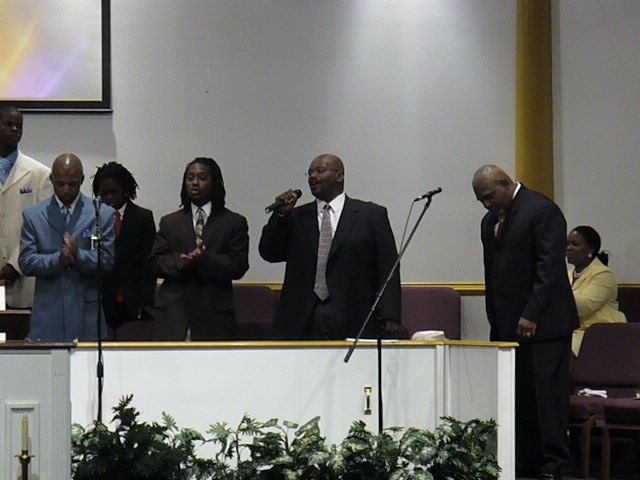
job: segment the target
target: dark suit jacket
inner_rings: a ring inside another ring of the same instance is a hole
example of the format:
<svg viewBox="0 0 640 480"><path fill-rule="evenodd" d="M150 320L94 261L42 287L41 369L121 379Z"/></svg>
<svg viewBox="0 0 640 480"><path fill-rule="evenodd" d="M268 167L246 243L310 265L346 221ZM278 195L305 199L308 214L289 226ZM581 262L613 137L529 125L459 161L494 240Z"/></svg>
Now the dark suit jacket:
<svg viewBox="0 0 640 480"><path fill-rule="evenodd" d="M397 257L395 244L386 209L373 203L347 198L332 243L326 271L328 288L330 293L332 314L344 327L344 337L355 336L373 304L377 291L386 279ZM262 258L270 262L286 261L286 273L274 324L276 335L281 338L299 339L316 302L314 286L319 234L316 201L294 208L290 215L283 217L273 214L263 229L259 248ZM397 270L380 302L380 313L383 319L400 322L400 276ZM365 333L367 337L375 337L375 324L376 318L372 318Z"/></svg>
<svg viewBox="0 0 640 480"><path fill-rule="evenodd" d="M248 254L249 242L247 221L244 217L225 208L210 215L204 228L203 239L206 249L204 257L195 265L189 265L179 256L195 249L195 237L191 209L183 209L162 217L150 257L153 270L157 276L164 279L156 299L154 338L158 340L183 340L189 326L192 340L230 340L235 338L235 322L232 280L241 278L248 269Z"/></svg>
<svg viewBox="0 0 640 480"><path fill-rule="evenodd" d="M520 316L537 323L535 342L568 335L578 326L578 318L575 304L567 276L565 258L567 228L565 219L559 207L548 198L522 185L510 206L502 236L498 241L494 233L494 227L498 219L495 213L488 212L483 218L481 224L481 234L484 252L486 295L486 308L491 328L491 340L510 341L516 340L516 329Z"/></svg>
<svg viewBox="0 0 640 480"><path fill-rule="evenodd" d="M125 210L121 231L115 242L115 265L113 270L104 276L102 292L103 298L103 307L107 323L114 328L126 320L137 319L139 307L153 307L156 281L150 267L148 259L156 233L155 224L152 212L129 201ZM128 318L119 318L117 307L117 300L118 289L122 292L124 304Z"/></svg>

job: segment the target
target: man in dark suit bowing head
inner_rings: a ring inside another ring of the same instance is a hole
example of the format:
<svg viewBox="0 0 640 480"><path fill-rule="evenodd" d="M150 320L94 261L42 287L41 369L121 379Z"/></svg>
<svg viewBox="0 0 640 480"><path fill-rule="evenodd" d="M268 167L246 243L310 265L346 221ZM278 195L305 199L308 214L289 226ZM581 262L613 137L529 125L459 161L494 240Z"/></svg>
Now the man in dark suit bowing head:
<svg viewBox="0 0 640 480"><path fill-rule="evenodd" d="M138 185L133 176L124 166L116 162L108 162L97 169L92 185L93 194L115 210L115 264L113 270L104 275L102 286L102 301L106 323L115 330L123 323L149 317L149 307L153 307L156 280L151 271L148 259L156 233L153 212L133 202L137 195Z"/></svg>
<svg viewBox="0 0 640 480"><path fill-rule="evenodd" d="M494 165L485 165L475 172L472 183L475 196L488 211L481 221L481 236L484 253L486 310L490 326L490 339L496 341L517 341L521 344L516 350L516 460L517 476L551 479L561 478L561 470L567 460L566 433L568 418L570 376L569 369L572 331L578 327L577 311L566 271L565 257L567 228L565 219L559 207L550 199L515 182L501 169Z"/></svg>
<svg viewBox="0 0 640 480"><path fill-rule="evenodd" d="M274 323L277 338L290 339L336 340L356 336L373 303L377 292L386 279L397 257L395 242L385 208L376 204L350 198L344 194L345 169L342 160L335 155L323 154L312 161L307 173L309 187L316 200L295 208L299 193L291 189L277 196L275 201L283 203L271 216L263 229L259 247L261 257L270 262L286 262L285 277ZM398 330L400 319L400 276L397 270L380 301L378 315L371 319L364 333L364 337L375 337L377 324L383 325L385 335L394 335Z"/></svg>

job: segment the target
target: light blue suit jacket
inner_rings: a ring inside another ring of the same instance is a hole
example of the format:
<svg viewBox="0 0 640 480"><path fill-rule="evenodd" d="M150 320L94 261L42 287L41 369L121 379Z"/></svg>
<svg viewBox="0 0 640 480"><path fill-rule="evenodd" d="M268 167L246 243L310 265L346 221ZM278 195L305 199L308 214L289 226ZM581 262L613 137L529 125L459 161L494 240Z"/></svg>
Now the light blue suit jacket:
<svg viewBox="0 0 640 480"><path fill-rule="evenodd" d="M92 236L96 235L96 211L91 199L80 193L72 216L67 227L57 202L53 196L23 211L19 265L23 274L36 277L35 293L31 321L30 338L35 341L55 342L68 341L97 341L98 290L97 283L98 251L92 243ZM100 223L102 235L102 253L101 264L103 271L108 271L113 267L115 238L114 221L114 209L105 205L100 206ZM78 245L78 253L75 263L65 267L60 264L60 255L64 242L64 231L69 232ZM106 325L102 319L102 333L106 335Z"/></svg>

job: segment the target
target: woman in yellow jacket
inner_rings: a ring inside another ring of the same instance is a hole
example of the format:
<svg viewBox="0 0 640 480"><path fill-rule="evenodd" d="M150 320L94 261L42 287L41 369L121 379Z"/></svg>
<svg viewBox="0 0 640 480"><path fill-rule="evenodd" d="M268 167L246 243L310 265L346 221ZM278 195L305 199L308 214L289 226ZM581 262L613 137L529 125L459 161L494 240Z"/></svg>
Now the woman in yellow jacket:
<svg viewBox="0 0 640 480"><path fill-rule="evenodd" d="M612 270L608 266L608 251L600 251L601 245L600 236L596 230L589 226L578 226L572 230L568 236L566 257L568 262L575 267L568 272L580 320L580 327L573 332L572 347L573 354L577 357L585 330L590 326L596 323L623 323L627 321L623 312L619 311L617 297L617 280Z"/></svg>

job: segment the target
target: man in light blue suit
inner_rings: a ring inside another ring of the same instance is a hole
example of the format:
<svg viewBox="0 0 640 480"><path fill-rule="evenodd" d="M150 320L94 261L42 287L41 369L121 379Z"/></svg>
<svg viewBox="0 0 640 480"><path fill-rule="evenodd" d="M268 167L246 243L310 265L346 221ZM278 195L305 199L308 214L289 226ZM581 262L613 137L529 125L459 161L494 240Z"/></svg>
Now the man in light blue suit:
<svg viewBox="0 0 640 480"><path fill-rule="evenodd" d="M114 209L105 205L100 205L98 210L91 199L80 193L80 187L84 179L82 164L79 158L73 154L67 153L57 157L53 163L51 177L55 195L24 210L19 261L20 270L26 275L36 277L35 293L29 338L34 341L54 342L83 341L94 341L98 339L97 316L99 307L97 282L98 264L98 252L95 240L97 231L98 217L102 236L101 268L106 272L113 267L115 235L114 224ZM106 325L102 319L101 331L106 334Z"/></svg>

